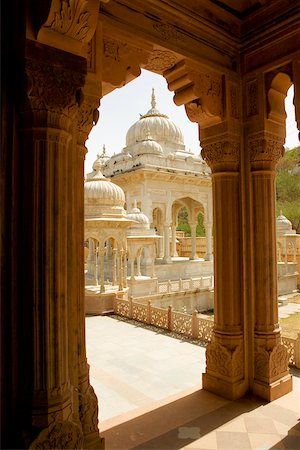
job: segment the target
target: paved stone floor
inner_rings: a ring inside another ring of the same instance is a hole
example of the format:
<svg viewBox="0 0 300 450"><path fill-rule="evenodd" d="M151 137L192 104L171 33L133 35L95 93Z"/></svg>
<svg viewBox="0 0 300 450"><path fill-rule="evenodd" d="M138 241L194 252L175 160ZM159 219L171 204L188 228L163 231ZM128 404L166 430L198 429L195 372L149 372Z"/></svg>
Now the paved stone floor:
<svg viewBox="0 0 300 450"><path fill-rule="evenodd" d="M168 336L152 328L107 316L86 317L87 350L90 369L91 382L99 399L99 418L101 434L105 439L107 449L171 449L181 449L186 448L204 450L215 449L300 450L300 371L293 371L293 392L271 403L266 403L254 398L244 398L238 401L232 402L202 390L201 374L205 366L205 349L198 345Z"/></svg>

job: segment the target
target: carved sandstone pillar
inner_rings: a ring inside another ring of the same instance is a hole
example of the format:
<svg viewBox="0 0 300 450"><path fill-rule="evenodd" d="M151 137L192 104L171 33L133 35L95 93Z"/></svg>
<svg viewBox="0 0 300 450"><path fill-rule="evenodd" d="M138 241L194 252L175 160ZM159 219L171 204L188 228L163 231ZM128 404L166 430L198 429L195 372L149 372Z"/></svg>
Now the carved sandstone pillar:
<svg viewBox="0 0 300 450"><path fill-rule="evenodd" d="M191 233L191 253L190 260L194 260L197 259L197 255L196 240L196 233L197 223L190 223Z"/></svg>
<svg viewBox="0 0 300 450"><path fill-rule="evenodd" d="M275 165L283 154L283 148L284 138L267 132L260 132L248 136L248 149L250 157L251 171L252 195L253 225L254 261L254 286L255 318L254 341L254 380L253 391L261 397L269 400L273 400L290 391L292 387L292 381L288 371L288 357L286 347L282 344L280 329L278 322L277 275L275 194Z"/></svg>
<svg viewBox="0 0 300 450"><path fill-rule="evenodd" d="M85 314L83 274L84 268L82 263L83 251L84 227L84 160L87 150L85 146L85 142L92 127L97 123L99 115L98 110L99 102L99 98L82 92L81 97L81 104L78 112L77 133L77 140L74 164L75 170L74 174L75 178L74 195L74 214L72 223L75 228L76 242L74 251L77 255L73 262L75 263L74 272L77 272L77 288L76 292L77 304L77 321L78 325L74 332L77 338L73 340L76 344L74 351L77 356L78 378L78 399L79 417L83 432L85 449L103 448L105 442L99 437L98 420L98 401L92 386L90 385L89 376L89 367L86 356L85 331ZM100 257L100 291L104 290L104 249L99 249ZM95 265L96 283L98 286L98 263L97 246L95 243L95 255L94 259ZM91 86L86 85L86 89L91 90Z"/></svg>
<svg viewBox="0 0 300 450"><path fill-rule="evenodd" d="M231 399L239 398L247 390L244 378L244 350L242 320L241 286L242 280L241 245L241 223L240 174L239 170L240 158L240 143L238 138L229 134L201 140L202 155L212 170L213 196L213 211L215 235L214 240L214 260L215 294L214 302L215 324L212 343L207 347L206 356L207 367L206 372L203 376L203 388Z"/></svg>
<svg viewBox="0 0 300 450"><path fill-rule="evenodd" d="M32 416L31 427L28 431L29 448L83 448L83 437L81 424L78 418L78 406L74 392L78 383L70 375L70 339L71 327L77 326L70 321L77 301L73 289L68 287L68 266L70 261L69 230L69 220L67 207L71 186L74 180L73 161L71 154L73 150L73 125L76 121L79 104L80 88L84 85L86 66L85 59L29 41L26 48L26 63L25 67L28 83L27 98L22 108L22 125L24 152L24 167L28 178L22 181L28 193L24 195L24 206L29 218L25 232L30 246L26 259L27 263L25 270L28 281L24 294L32 299L32 341L34 358L28 360L32 365Z"/></svg>

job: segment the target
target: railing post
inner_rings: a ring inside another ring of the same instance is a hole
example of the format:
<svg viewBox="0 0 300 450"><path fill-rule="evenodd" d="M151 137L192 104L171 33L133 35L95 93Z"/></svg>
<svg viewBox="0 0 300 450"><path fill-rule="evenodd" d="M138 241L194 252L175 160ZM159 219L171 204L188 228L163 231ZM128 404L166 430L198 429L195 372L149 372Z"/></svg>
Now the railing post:
<svg viewBox="0 0 300 450"><path fill-rule="evenodd" d="M171 291L171 282L172 281L168 280L168 293L172 292Z"/></svg>
<svg viewBox="0 0 300 450"><path fill-rule="evenodd" d="M151 304L150 300L148 300L147 307L147 323L150 324L151 324Z"/></svg>
<svg viewBox="0 0 300 450"><path fill-rule="evenodd" d="M295 341L294 346L294 359L295 365L299 370L300 366L300 333L298 333L298 335Z"/></svg>
<svg viewBox="0 0 300 450"><path fill-rule="evenodd" d="M173 327L172 314L172 307L171 304L168 308L168 330L172 331Z"/></svg>
<svg viewBox="0 0 300 450"><path fill-rule="evenodd" d="M198 336L198 331L197 320L198 322L197 315L197 310L194 310L192 314L192 336L195 340Z"/></svg>
<svg viewBox="0 0 300 450"><path fill-rule="evenodd" d="M193 278L190 278L190 290L194 289L193 288Z"/></svg>
<svg viewBox="0 0 300 450"><path fill-rule="evenodd" d="M180 277L179 282L179 291L182 291L182 280Z"/></svg>
<svg viewBox="0 0 300 450"><path fill-rule="evenodd" d="M134 297L130 296L129 301L129 318L132 319L133 315L133 298Z"/></svg>

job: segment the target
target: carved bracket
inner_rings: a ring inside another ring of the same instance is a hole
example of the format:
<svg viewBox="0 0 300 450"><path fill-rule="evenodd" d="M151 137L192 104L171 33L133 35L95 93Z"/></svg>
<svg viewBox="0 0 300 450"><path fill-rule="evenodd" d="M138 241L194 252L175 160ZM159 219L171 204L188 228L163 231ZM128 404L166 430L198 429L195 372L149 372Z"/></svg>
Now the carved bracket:
<svg viewBox="0 0 300 450"><path fill-rule="evenodd" d="M52 46L77 54L81 55L85 44L89 42L93 36L96 29L98 18L100 0L52 0L48 18L38 33L37 40L45 44Z"/></svg>
<svg viewBox="0 0 300 450"><path fill-rule="evenodd" d="M141 72L140 67L148 62L149 52L124 42L119 41L109 38L103 38L103 70L102 74L103 88L103 95L107 94L116 87L121 87L133 79L139 76Z"/></svg>
<svg viewBox="0 0 300 450"><path fill-rule="evenodd" d="M167 81L169 90L175 92L174 99L175 104L180 105L185 104L188 117L193 121L205 126L221 122L224 115L222 77L220 74L213 72L206 72L196 69L183 60L167 71L163 74Z"/></svg>

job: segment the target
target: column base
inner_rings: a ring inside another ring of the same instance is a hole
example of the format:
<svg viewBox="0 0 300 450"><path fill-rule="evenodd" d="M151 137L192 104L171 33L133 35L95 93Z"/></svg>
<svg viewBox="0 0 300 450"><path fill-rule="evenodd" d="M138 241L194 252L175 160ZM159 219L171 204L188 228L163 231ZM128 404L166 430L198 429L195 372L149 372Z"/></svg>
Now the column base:
<svg viewBox="0 0 300 450"><path fill-rule="evenodd" d="M101 450L105 448L105 439L98 436L100 435L98 434L96 432L94 436L91 435L87 436L84 437L84 449L99 450Z"/></svg>
<svg viewBox="0 0 300 450"><path fill-rule="evenodd" d="M172 263L172 258L170 257L165 257L167 258L162 258L164 259L160 262L163 264L168 264Z"/></svg>
<svg viewBox="0 0 300 450"><path fill-rule="evenodd" d="M258 380L254 380L253 389L253 393L263 399L269 401L273 401L288 393L292 391L292 376L289 374L271 383L265 382Z"/></svg>
<svg viewBox="0 0 300 450"><path fill-rule="evenodd" d="M247 387L244 379L233 382L230 382L207 373L202 374L202 381L203 389L220 396L225 398L229 400L236 400L244 396L247 392Z"/></svg>

